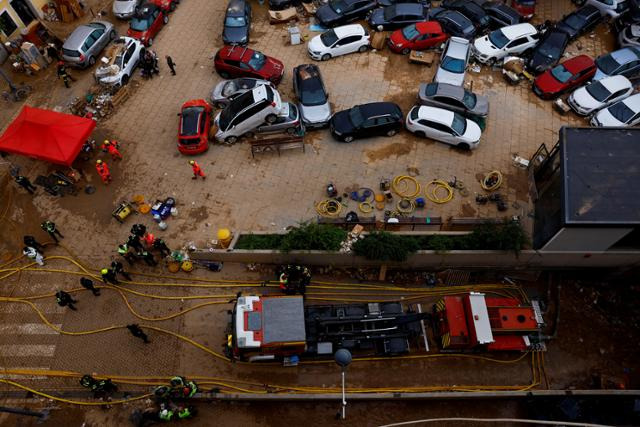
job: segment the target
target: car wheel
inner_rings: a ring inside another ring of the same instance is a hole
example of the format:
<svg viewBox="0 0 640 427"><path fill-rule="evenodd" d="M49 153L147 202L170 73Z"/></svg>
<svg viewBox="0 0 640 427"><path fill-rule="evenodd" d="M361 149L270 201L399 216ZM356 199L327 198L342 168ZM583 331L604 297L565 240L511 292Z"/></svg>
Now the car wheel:
<svg viewBox="0 0 640 427"><path fill-rule="evenodd" d="M121 81L121 86L123 86L127 84L129 80L129 76L125 74L125 75L122 76Z"/></svg>
<svg viewBox="0 0 640 427"><path fill-rule="evenodd" d="M218 74L224 79L229 79L230 77L229 73L228 73L224 71L219 71Z"/></svg>
<svg viewBox="0 0 640 427"><path fill-rule="evenodd" d="M238 137L234 136L229 136L224 140L225 144L230 145L232 145L236 143L238 139Z"/></svg>
<svg viewBox="0 0 640 427"><path fill-rule="evenodd" d="M163 22L165 25L168 24L169 19L168 15L164 15L163 18Z"/></svg>
<svg viewBox="0 0 640 427"><path fill-rule="evenodd" d="M296 133L297 129L296 127L290 127L286 129L286 133L292 135Z"/></svg>
<svg viewBox="0 0 640 427"><path fill-rule="evenodd" d="M344 142L347 143L351 143L354 139L354 137L352 136L345 136L343 139Z"/></svg>
<svg viewBox="0 0 640 427"><path fill-rule="evenodd" d="M273 124L277 120L277 116L274 114L270 114L266 116L265 121L269 124Z"/></svg>
<svg viewBox="0 0 640 427"><path fill-rule="evenodd" d="M411 49L407 48L405 48L400 52L404 55L408 55L410 53Z"/></svg>
<svg viewBox="0 0 640 427"><path fill-rule="evenodd" d="M415 134L413 135L415 135L421 138L425 138L426 136L426 134L422 131L417 131L413 133Z"/></svg>
<svg viewBox="0 0 640 427"><path fill-rule="evenodd" d="M358 52L363 53L367 51L368 49L369 48L365 45L361 46L358 50Z"/></svg>
<svg viewBox="0 0 640 427"><path fill-rule="evenodd" d="M109 35L110 40L114 40L116 38L116 34L115 31L111 31Z"/></svg>
<svg viewBox="0 0 640 427"><path fill-rule="evenodd" d="M469 144L465 143L459 143L456 147L462 150L466 151L470 150L470 148Z"/></svg>
<svg viewBox="0 0 640 427"><path fill-rule="evenodd" d="M383 25L378 25L376 28L376 30L380 32L384 31L384 29Z"/></svg>
<svg viewBox="0 0 640 427"><path fill-rule="evenodd" d="M149 38L147 41L147 42L146 46L149 47L151 47L153 44L153 38Z"/></svg>
<svg viewBox="0 0 640 427"><path fill-rule="evenodd" d="M216 102L215 105L216 108L220 109L224 109L226 106L226 104L220 102Z"/></svg>
<svg viewBox="0 0 640 427"><path fill-rule="evenodd" d="M321 59L322 61L326 61L330 59L331 59L331 55L329 54L325 54L323 55L322 55Z"/></svg>
<svg viewBox="0 0 640 427"><path fill-rule="evenodd" d="M243 135L244 138L253 138L255 136L254 132L248 132Z"/></svg>
<svg viewBox="0 0 640 427"><path fill-rule="evenodd" d="M93 66L94 65L96 61L94 56L90 56L88 62L90 66Z"/></svg>
<svg viewBox="0 0 640 427"><path fill-rule="evenodd" d="M392 136L396 135L397 131L396 129L389 129L391 130L387 131L386 135L389 137L394 137Z"/></svg>

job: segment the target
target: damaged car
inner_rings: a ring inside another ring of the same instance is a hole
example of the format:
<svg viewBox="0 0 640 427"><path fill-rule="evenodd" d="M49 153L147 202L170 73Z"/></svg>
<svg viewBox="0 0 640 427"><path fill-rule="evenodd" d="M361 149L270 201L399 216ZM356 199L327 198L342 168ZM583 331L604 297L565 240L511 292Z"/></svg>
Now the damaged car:
<svg viewBox="0 0 640 427"><path fill-rule="evenodd" d="M100 65L95 72L95 78L97 82L106 85L122 86L127 84L144 53L144 45L139 41L130 37L121 37L116 40L106 50L106 55L100 61Z"/></svg>

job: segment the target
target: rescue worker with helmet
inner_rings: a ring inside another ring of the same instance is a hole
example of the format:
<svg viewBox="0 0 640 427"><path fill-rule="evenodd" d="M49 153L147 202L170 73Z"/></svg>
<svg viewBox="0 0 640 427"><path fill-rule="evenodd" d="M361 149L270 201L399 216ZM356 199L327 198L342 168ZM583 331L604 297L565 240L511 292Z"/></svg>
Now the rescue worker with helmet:
<svg viewBox="0 0 640 427"><path fill-rule="evenodd" d="M119 146L118 142L116 140L110 141L105 139L102 148L103 151L107 151L111 156L113 161L118 160L122 160L123 158L119 150L118 151Z"/></svg>
<svg viewBox="0 0 640 427"><path fill-rule="evenodd" d="M203 181L206 177L206 176L202 170L198 163L193 160L190 160L189 163L192 167L192 170L194 175L191 179L197 179L199 176L203 178Z"/></svg>
<svg viewBox="0 0 640 427"><path fill-rule="evenodd" d="M106 184L110 183L112 179L110 173L108 166L105 162L99 159L96 162L96 169L104 184Z"/></svg>

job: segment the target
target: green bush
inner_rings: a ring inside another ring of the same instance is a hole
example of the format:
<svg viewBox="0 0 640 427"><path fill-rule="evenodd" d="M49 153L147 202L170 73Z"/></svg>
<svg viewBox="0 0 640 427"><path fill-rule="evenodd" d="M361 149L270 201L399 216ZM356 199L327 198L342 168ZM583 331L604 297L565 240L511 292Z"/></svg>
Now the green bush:
<svg viewBox="0 0 640 427"><path fill-rule="evenodd" d="M283 252L288 252L294 250L313 250L336 251L340 250L340 244L346 239L347 235L346 231L338 227L330 225L311 223L303 223L292 229L284 236L279 247Z"/></svg>
<svg viewBox="0 0 640 427"><path fill-rule="evenodd" d="M406 260L410 254L415 253L420 247L417 239L410 236L401 236L382 231L380 232L373 232L362 239L355 242L353 246L353 250L356 255L363 256L370 260L393 261L401 262Z"/></svg>
<svg viewBox="0 0 640 427"><path fill-rule="evenodd" d="M279 249L283 236L284 235L268 234L262 235L250 234L245 235L241 235L236 243L235 248L247 250L258 250Z"/></svg>

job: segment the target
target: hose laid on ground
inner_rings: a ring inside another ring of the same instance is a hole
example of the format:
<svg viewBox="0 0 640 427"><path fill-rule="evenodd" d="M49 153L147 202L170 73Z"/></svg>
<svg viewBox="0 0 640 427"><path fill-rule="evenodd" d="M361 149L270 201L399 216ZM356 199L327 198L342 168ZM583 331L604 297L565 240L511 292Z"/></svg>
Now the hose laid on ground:
<svg viewBox="0 0 640 427"><path fill-rule="evenodd" d="M501 186L503 182L503 176L501 172L497 170L493 170L485 175L483 179L480 182L481 186L484 190L489 192L497 190Z"/></svg>
<svg viewBox="0 0 640 427"><path fill-rule="evenodd" d="M359 210L363 213L368 213L372 212L374 208L370 202L366 201L358 204L358 206Z"/></svg>
<svg viewBox="0 0 640 427"><path fill-rule="evenodd" d="M401 213L404 214L408 214L414 212L416 205L413 199L408 199L402 198L404 199L399 200L396 205L396 210ZM406 206L408 203L408 207L402 207L404 206L402 205Z"/></svg>
<svg viewBox="0 0 640 427"><path fill-rule="evenodd" d="M338 217L342 210L342 206L341 202L336 199L326 199L321 201L316 204L316 210L319 215L326 217Z"/></svg>
<svg viewBox="0 0 640 427"><path fill-rule="evenodd" d="M412 199L417 197L420 192L421 187L417 180L413 177L405 175L399 175L394 178L392 182L391 186L394 192L402 198L408 199ZM415 188L410 192L410 186L412 183Z"/></svg>
<svg viewBox="0 0 640 427"><path fill-rule="evenodd" d="M442 180L433 180L426 184L425 191L425 196L431 201L438 204L443 204L448 202L452 200L454 193L453 188L446 182ZM444 189L447 193L445 197L440 197L437 193L439 189Z"/></svg>

